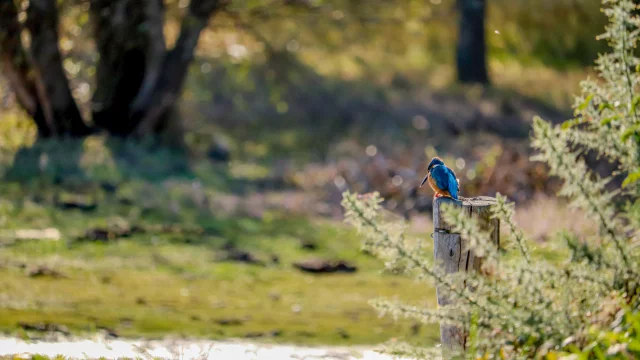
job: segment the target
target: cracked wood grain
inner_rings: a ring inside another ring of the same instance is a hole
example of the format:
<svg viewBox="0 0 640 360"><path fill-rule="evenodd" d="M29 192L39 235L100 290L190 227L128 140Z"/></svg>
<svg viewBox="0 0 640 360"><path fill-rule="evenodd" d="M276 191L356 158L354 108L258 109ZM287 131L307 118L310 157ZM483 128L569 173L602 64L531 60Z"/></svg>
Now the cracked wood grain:
<svg viewBox="0 0 640 360"><path fill-rule="evenodd" d="M443 214L443 206L447 204L464 208L465 213L470 217L477 218L481 228L491 234L489 240L499 245L499 220L490 219L490 206L495 202L495 198L483 197L475 197L458 201L448 198L440 198L434 199L433 207L434 239L434 254L436 265L447 274L462 272L476 272L482 270L482 258L475 255L472 251L468 250L468 240L463 238L458 234L435 231L439 229L451 232L451 226L444 221ZM457 326L442 323L440 327L443 353L443 360L447 360L446 353L455 350L465 349L468 336L468 330ZM437 286L436 292L439 306L452 305L453 301L441 286ZM468 286L463 275L458 280L462 288Z"/></svg>

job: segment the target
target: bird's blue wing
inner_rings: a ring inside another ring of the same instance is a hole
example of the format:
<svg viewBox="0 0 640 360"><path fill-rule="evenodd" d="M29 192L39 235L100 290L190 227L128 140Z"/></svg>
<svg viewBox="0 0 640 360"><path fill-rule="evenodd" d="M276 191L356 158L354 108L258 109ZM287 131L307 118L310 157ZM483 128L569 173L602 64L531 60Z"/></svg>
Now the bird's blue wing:
<svg viewBox="0 0 640 360"><path fill-rule="evenodd" d="M455 174L450 168L446 167L446 169L448 173L449 191L451 195L454 199L458 199L459 186L456 175Z"/></svg>
<svg viewBox="0 0 640 360"><path fill-rule="evenodd" d="M431 174L435 181L437 186L441 189L449 192L454 199L458 199L458 186L455 174L453 171L445 166L437 166L432 169Z"/></svg>
<svg viewBox="0 0 640 360"><path fill-rule="evenodd" d="M431 176L435 181L436 184L439 189L448 191L449 189L449 175L445 167L438 165L440 166L435 166L431 171Z"/></svg>

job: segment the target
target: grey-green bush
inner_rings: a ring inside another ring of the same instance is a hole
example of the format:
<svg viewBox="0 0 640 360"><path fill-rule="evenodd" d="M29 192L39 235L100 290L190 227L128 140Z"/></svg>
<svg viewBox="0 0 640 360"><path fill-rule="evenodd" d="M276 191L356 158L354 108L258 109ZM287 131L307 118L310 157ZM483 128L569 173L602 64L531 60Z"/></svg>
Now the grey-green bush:
<svg viewBox="0 0 640 360"><path fill-rule="evenodd" d="M382 199L376 194L361 196L347 192L342 199L347 221L355 226L365 237L365 249L385 259L390 269L403 271L425 281L434 281L449 292L456 304L430 309L377 299L372 303L379 311L398 317L409 317L425 322L453 323L469 327L472 331L466 358L629 359L640 357L638 301L640 274L640 252L637 239L640 210L638 199L640 192L640 96L637 91L640 80L640 60L633 55L640 31L637 6L628 0L604 0L605 13L610 21L601 39L608 41L612 51L601 55L596 62L598 78L585 80L575 105L575 118L555 127L539 118L534 119L532 145L537 154L532 160L546 163L551 174L564 180L559 195L568 199L571 206L582 209L599 225L599 234L592 238L581 238L567 231L561 236L570 256L564 263L553 263L531 256L524 236L513 220L514 207L501 195L491 214L502 221L508 234L505 250L517 252L518 256L500 258L501 252L483 236L474 220L462 214L459 208L448 208L445 221L454 225L454 230L469 240L470 247L485 258L484 267L494 269L492 277L473 273L445 275L431 261L432 255L425 252L420 243L405 238L402 225L395 221L389 221L381 207ZM605 177L595 174L584 161L584 155L591 151L614 164L616 169ZM430 359L434 351L403 346L389 349L392 353ZM465 276L467 288L456 286L460 276ZM624 179L621 186L614 186L615 179Z"/></svg>

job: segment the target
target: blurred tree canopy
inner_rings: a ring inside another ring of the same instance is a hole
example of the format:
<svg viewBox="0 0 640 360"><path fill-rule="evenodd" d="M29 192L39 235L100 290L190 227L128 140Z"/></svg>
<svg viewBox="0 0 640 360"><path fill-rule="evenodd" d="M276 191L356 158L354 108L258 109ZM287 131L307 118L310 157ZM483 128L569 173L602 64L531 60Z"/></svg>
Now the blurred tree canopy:
<svg viewBox="0 0 640 360"><path fill-rule="evenodd" d="M20 104L37 125L39 137L82 136L98 130L120 136L138 136L179 130L176 105L194 57L204 57L208 61L198 68L204 73L229 59L234 63L242 63L240 71L260 63L268 63L283 87L296 81L296 75L284 75L297 63L311 66L318 76L335 76L348 79L361 78L371 83L386 84L397 79L399 74L411 80L435 64L457 64L459 81L487 83L489 78L486 58L541 62L552 66L587 65L604 46L594 40L603 23L598 0L545 0L533 4L525 0L497 0L489 2L474 0L407 0L385 1L346 0L74 0L0 0L0 57L6 77ZM328 90L309 89L324 94ZM224 84L206 84L217 88ZM278 111L287 107L279 103Z"/></svg>
<svg viewBox="0 0 640 360"><path fill-rule="evenodd" d="M88 11L98 57L95 72L96 89L93 95L91 111L94 126L115 135L146 134L166 128L173 108L179 95L200 34L207 25L209 18L223 7L222 1L213 0L192 0L183 17L178 38L173 46L167 50L164 34L164 5L162 0L126 1L95 0L81 4L84 13ZM74 98L65 72L60 47L59 24L59 5L56 0L32 0L18 3L19 7L11 0L3 0L0 4L0 29L4 35L0 47L6 74L22 106L35 121L39 136L46 137L63 135L78 136L86 135L93 130L84 119ZM24 47L21 38L23 25L29 37L29 47Z"/></svg>

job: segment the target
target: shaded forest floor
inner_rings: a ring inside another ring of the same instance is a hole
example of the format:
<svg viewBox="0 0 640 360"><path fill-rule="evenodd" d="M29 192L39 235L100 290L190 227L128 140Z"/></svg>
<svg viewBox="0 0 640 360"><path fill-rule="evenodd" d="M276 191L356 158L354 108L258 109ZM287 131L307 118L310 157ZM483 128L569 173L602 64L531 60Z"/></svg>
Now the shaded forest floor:
<svg viewBox="0 0 640 360"><path fill-rule="evenodd" d="M430 192L416 189L429 150L442 155L465 175L466 192L477 191L489 194L503 160L513 161L506 144L518 150L526 137L511 139L484 131L465 130L445 141L446 122L425 122L419 117L410 118L407 124L391 124L396 131L369 131L357 123L327 138L307 126L264 130L255 138L255 129L228 127L225 133L235 141L225 145L217 133L187 133L190 154L165 148L111 140L98 136L81 141L40 142L31 147L21 147L32 142L32 130L18 118L7 117L4 123L5 148L0 159L5 180L0 186L0 219L2 223L0 262L0 330L20 337L53 339L100 332L109 337L135 337L158 338L168 335L215 339L238 338L281 343L350 345L379 343L393 339L426 345L437 343L438 327L378 316L367 303L377 297L396 298L419 305L436 306L433 286L383 271L381 262L361 252L359 236L341 222L340 195L343 190L380 191L389 199L385 206L409 220L411 237L428 240L432 227L429 218ZM581 232L595 231L586 220L544 196L547 186L538 191L527 189L518 219L538 246L536 254L554 260L564 252L547 240L569 223ZM510 186L521 192L520 183L531 184L530 178L517 179ZM473 149L489 149L473 163ZM198 147L198 136L211 136L203 146ZM425 241L424 256L431 256L431 243ZM232 154L229 161L215 161L228 151ZM525 155L514 160L526 162L524 175L530 169ZM411 137L429 130L432 135ZM518 174L513 167L506 175Z"/></svg>
<svg viewBox="0 0 640 360"><path fill-rule="evenodd" d="M162 338L166 336L211 339L243 338L247 341L328 345L376 344L394 339L429 346L438 342L438 327L378 316L367 303L374 298L385 297L429 307L436 306L434 286L383 271L383 263L361 252L359 236L342 222L341 193L346 190L361 192L379 191L386 200L384 206L409 223L409 238L423 239L425 257L431 257L431 191L418 186L431 156L441 156L459 174L463 196L505 194L518 203L518 221L534 244L534 255L558 261L567 251L552 241L556 233L568 226L583 234L596 231L585 217L551 197L558 184L547 177L544 166L529 161L529 127L534 114L558 123L569 116L570 95L587 71L566 66L557 71L543 62L500 56L489 59L494 89L452 87L453 68L437 64L453 63L452 17L432 20L425 34L445 37L425 48L421 38L418 54L389 52L389 45L404 37L385 30L385 42L366 51L355 45L342 57L331 51L286 51L287 46L268 46L257 55L239 59L229 54L231 48L248 50L237 38L238 27L203 38L182 97L181 115L186 149L178 151L147 144L136 144L95 136L83 141L34 142L34 131L0 83L0 332L21 338L54 340L99 333L106 338ZM63 54L81 70L70 81L83 112L89 112L94 60L83 50ZM526 24L507 11L503 19L489 24L496 38L510 29L509 23ZM572 22L545 17L552 25L570 26ZM568 34L541 25L540 34ZM579 34L585 34L585 23L577 21ZM493 8L506 10L514 1ZM440 60L434 50L447 55Z"/></svg>
<svg viewBox="0 0 640 360"><path fill-rule="evenodd" d="M425 257L431 257L431 190L419 188L429 158L439 155L459 173L463 196L505 194L519 203L518 221L536 243L535 255L557 260L566 251L549 240L568 223L579 232L594 232L593 225L548 196L558 185L547 177L543 166L529 161L528 134L532 117L538 114L557 123L567 116L543 102L502 89L456 88L426 91L422 83L400 76L391 80L392 85L324 76L285 53L283 59L244 71L243 64L222 66L190 78L182 102L185 148L179 150L94 136L81 141L34 142L34 129L17 110L4 111L0 125L0 294L0 331L29 339L56 339L102 332L106 337L161 338L168 335L212 339L242 338L265 342L338 345L377 344L392 339L425 345L437 344L438 327L378 316L367 303L377 297L395 298L422 306L436 306L434 286L383 271L383 263L361 252L361 239L342 222L341 193L346 190L361 192L379 191L386 200L385 207L409 222L410 238L423 239ZM200 57L194 68L201 68L209 61ZM544 77L528 72L524 80Z"/></svg>
<svg viewBox="0 0 640 360"><path fill-rule="evenodd" d="M109 153L99 137L81 144L54 144L59 153L48 149L44 166L38 161L40 176L28 176L26 163L7 172L7 176L23 180L2 183L2 251L0 257L1 329L22 336L62 336L81 333L104 332L110 336L159 337L169 334L181 336L221 339L228 337L312 344L357 344L378 343L396 335L422 341L434 341L437 335L436 328L378 318L367 303L371 298L397 296L433 305L433 289L427 285L417 290L410 280L397 276L380 274L381 265L375 260L359 251L359 240L353 232L338 222L296 211L296 196L292 190L271 190L246 194L247 184L225 165L204 161L185 168L182 157L168 152L155 151L128 144L127 161L136 163L126 166L110 157L106 159L89 155ZM78 147L83 148L80 162L72 164L72 150ZM251 200L260 196L275 198L269 201ZM139 174L138 169L155 172ZM162 166L135 166L139 163ZM30 157L22 153L23 162Z"/></svg>

